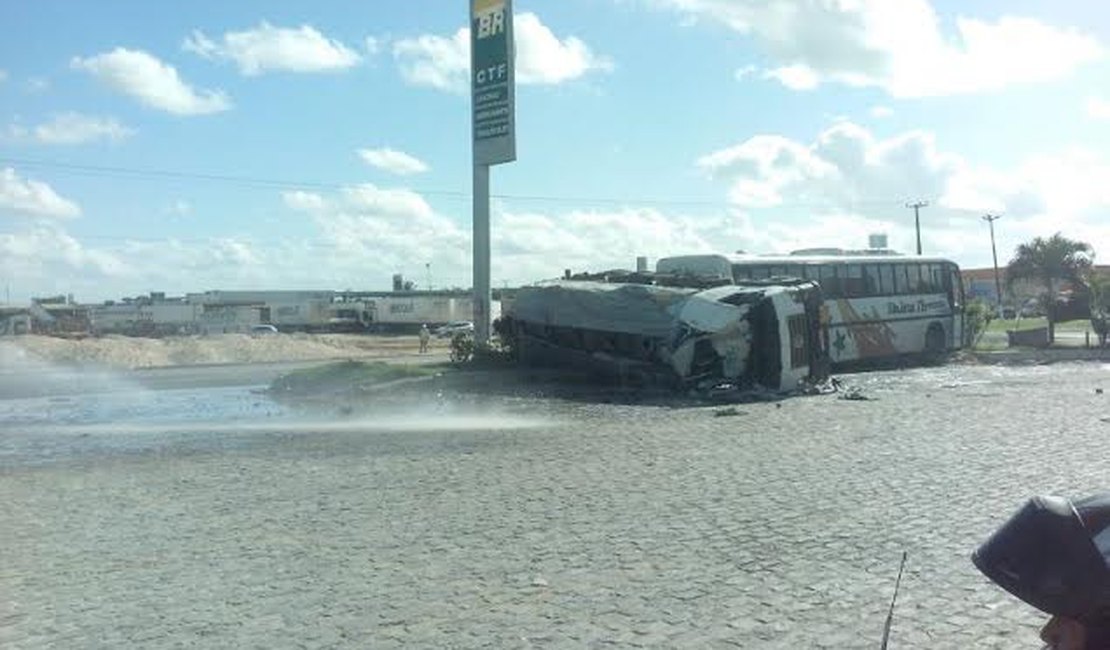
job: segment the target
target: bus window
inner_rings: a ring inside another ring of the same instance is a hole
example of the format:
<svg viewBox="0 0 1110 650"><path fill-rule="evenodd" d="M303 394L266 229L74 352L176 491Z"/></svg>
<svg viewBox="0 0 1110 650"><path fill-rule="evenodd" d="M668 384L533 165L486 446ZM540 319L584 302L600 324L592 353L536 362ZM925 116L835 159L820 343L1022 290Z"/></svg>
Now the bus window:
<svg viewBox="0 0 1110 650"><path fill-rule="evenodd" d="M756 280L763 279L767 279L769 276L769 270L767 266L751 266L751 278Z"/></svg>
<svg viewBox="0 0 1110 650"><path fill-rule="evenodd" d="M911 292L908 282L906 267L904 264L897 264L893 266L894 276L894 285L896 294L907 294Z"/></svg>
<svg viewBox="0 0 1110 650"><path fill-rule="evenodd" d="M942 265L938 264L930 264L931 286L931 292L936 293L942 293L944 290L944 270Z"/></svg>
<svg viewBox="0 0 1110 650"><path fill-rule="evenodd" d="M931 265L923 264L920 268L921 280L920 278L919 292L924 293L933 293L934 291L931 272Z"/></svg>
<svg viewBox="0 0 1110 650"><path fill-rule="evenodd" d="M841 289L844 296L849 297L861 297L866 295L863 283L863 269L861 264L849 264L842 267Z"/></svg>
<svg viewBox="0 0 1110 650"><path fill-rule="evenodd" d="M920 293L921 289L920 265L911 263L906 265L907 277L908 275L907 283L908 291L913 294Z"/></svg>
<svg viewBox="0 0 1110 650"><path fill-rule="evenodd" d="M792 278L802 278L802 266L795 264L790 264L785 267L785 276Z"/></svg>
<svg viewBox="0 0 1110 650"><path fill-rule="evenodd" d="M882 295L880 272L881 265L869 264L864 266L865 284L865 296L877 296Z"/></svg>
<svg viewBox="0 0 1110 650"><path fill-rule="evenodd" d="M819 282L826 297L842 297L841 285L837 276L837 267L833 265L819 265Z"/></svg>
<svg viewBox="0 0 1110 650"><path fill-rule="evenodd" d="M954 265L946 265L949 279L947 283L947 288L949 296L949 301L953 311L958 311L962 309L963 299L963 283L958 268Z"/></svg>
<svg viewBox="0 0 1110 650"><path fill-rule="evenodd" d="M737 264L733 266L733 273L734 281L737 281L751 278L751 268L747 266Z"/></svg>
<svg viewBox="0 0 1110 650"><path fill-rule="evenodd" d="M894 278L894 265L890 264L878 264L880 274L881 282L880 286L881 290L884 295L891 295L897 293Z"/></svg>
<svg viewBox="0 0 1110 650"><path fill-rule="evenodd" d="M814 265L801 265L802 279L819 281L818 267Z"/></svg>
<svg viewBox="0 0 1110 650"><path fill-rule="evenodd" d="M786 267L779 265L774 266L770 267L770 277L782 277L787 275L786 271Z"/></svg>

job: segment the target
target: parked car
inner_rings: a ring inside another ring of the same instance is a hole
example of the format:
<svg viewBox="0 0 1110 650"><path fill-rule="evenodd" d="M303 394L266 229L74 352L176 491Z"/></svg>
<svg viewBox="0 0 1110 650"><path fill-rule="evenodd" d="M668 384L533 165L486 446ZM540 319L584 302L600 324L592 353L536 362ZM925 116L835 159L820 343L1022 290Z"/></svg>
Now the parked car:
<svg viewBox="0 0 1110 650"><path fill-rule="evenodd" d="M475 331L473 322L467 321L453 321L435 329L434 334L439 338L450 338L457 334L462 333L471 334Z"/></svg>
<svg viewBox="0 0 1110 650"><path fill-rule="evenodd" d="M250 333L252 337L256 337L277 334L279 333L278 329L273 325L269 324L256 324L251 327Z"/></svg>

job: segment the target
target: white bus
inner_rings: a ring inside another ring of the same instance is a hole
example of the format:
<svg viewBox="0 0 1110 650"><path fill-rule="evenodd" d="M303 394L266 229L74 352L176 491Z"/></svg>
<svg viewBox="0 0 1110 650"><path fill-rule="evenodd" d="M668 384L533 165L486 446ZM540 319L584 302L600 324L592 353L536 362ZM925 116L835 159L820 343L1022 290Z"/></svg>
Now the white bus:
<svg viewBox="0 0 1110 650"><path fill-rule="evenodd" d="M964 295L958 267L952 261L937 257L904 256L887 254L837 254L830 250L828 254L796 254L776 256L736 255L696 255L662 258L657 263L657 273L684 274L723 278L738 284L781 277L792 277L818 281L823 291L830 361L835 364L922 353L933 358L964 346Z"/></svg>

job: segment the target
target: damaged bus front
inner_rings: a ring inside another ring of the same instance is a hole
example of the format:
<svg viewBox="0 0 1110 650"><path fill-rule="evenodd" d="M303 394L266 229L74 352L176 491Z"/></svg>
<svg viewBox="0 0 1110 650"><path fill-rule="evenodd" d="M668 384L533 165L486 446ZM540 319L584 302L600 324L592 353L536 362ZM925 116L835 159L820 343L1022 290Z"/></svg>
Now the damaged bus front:
<svg viewBox="0 0 1110 650"><path fill-rule="evenodd" d="M820 315L821 295L816 283L730 285L704 289L637 283L615 283L591 281L560 281L524 288L517 296L503 326L509 332L522 363L573 365L613 375L623 380L653 378L683 387L733 383L742 388L760 387L775 391L795 390L803 381L820 381L828 376L827 338L823 335Z"/></svg>

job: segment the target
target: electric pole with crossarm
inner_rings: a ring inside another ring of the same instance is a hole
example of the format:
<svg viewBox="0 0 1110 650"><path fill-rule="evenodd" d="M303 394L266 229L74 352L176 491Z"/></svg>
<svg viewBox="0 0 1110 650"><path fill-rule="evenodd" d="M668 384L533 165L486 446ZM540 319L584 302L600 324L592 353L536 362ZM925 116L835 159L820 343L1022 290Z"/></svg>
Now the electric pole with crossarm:
<svg viewBox="0 0 1110 650"><path fill-rule="evenodd" d="M1001 312L1002 293L1000 277L997 257L993 224L996 220L1000 219L1001 215L986 214L981 218L989 223L990 233L996 290L996 307Z"/></svg>
<svg viewBox="0 0 1110 650"><path fill-rule="evenodd" d="M916 245L916 251L917 255L922 255L921 234L919 212L920 208L926 207L930 204L926 201L919 201L914 203L907 203L906 207L914 209L915 217Z"/></svg>

